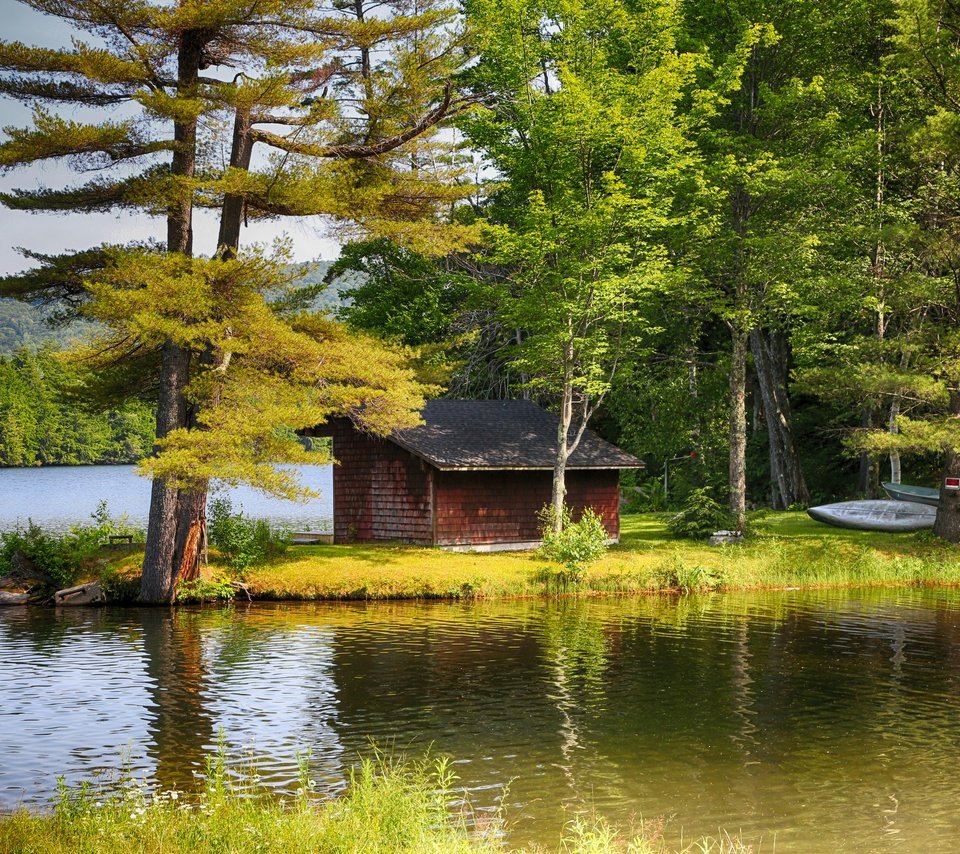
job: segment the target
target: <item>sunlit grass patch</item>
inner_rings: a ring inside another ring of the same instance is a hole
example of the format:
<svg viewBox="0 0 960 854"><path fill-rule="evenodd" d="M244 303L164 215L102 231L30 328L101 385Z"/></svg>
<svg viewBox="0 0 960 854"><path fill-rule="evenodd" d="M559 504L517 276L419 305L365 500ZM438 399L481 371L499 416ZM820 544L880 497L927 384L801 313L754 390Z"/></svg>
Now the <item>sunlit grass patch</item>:
<svg viewBox="0 0 960 854"><path fill-rule="evenodd" d="M463 553L394 543L296 546L261 566L248 568L244 576L245 587L253 597L267 599L457 599L596 594L628 595L668 590L687 595L706 591L764 588L884 585L960 584L960 548L934 538L931 533L891 534L838 529L819 524L799 512L758 514L744 544L713 547L703 541L673 538L665 525L670 514L627 514L621 520L621 542L588 567L581 578L573 579L562 568L535 552ZM206 576L223 578L231 569L213 552ZM139 558L126 558L128 567Z"/></svg>

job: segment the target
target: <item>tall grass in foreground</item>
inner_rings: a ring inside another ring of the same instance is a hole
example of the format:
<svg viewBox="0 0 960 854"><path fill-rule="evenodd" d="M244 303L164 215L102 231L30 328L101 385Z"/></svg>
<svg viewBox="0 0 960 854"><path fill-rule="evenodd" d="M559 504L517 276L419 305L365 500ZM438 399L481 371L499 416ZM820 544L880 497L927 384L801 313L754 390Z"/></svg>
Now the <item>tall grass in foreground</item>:
<svg viewBox="0 0 960 854"><path fill-rule="evenodd" d="M204 790L192 798L180 792L151 792L129 780L112 795L86 786L71 790L61 786L52 814L38 815L22 810L0 819L0 853L5 854L131 854L301 854L485 854L504 854L503 821L471 822L447 759L393 762L381 758L363 761L352 771L345 795L321 802L312 795L305 762L301 766L301 784L295 797L282 799L270 796L252 777L238 779L228 774L223 753L209 763ZM668 854L658 832L625 838L601 820L577 820L567 826L566 836L552 849L567 854ZM741 854L752 850L725 835L717 839L703 839L682 849L690 854Z"/></svg>

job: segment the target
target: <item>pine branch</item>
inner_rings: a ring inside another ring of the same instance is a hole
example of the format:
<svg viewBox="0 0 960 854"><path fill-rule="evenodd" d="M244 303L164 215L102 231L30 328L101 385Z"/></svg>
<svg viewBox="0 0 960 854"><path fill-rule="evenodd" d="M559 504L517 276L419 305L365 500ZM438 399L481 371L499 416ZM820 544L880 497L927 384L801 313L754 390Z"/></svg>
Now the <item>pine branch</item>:
<svg viewBox="0 0 960 854"><path fill-rule="evenodd" d="M120 247L103 245L78 252L59 255L51 255L20 249L20 253L28 260L38 265L24 272L0 278L0 295L42 304L65 303L69 306L76 308L86 300L85 280L95 271L104 269L111 264Z"/></svg>
<svg viewBox="0 0 960 854"><path fill-rule="evenodd" d="M143 84L150 79L149 70L141 63L118 56L108 51L94 48L81 43L75 44L74 50L58 50L29 46L19 42L0 42L0 70L28 75L73 75L95 83L108 84Z"/></svg>
<svg viewBox="0 0 960 854"><path fill-rule="evenodd" d="M93 85L63 81L38 81L20 78L9 77L0 79L0 92L22 102L46 101L51 102L64 102L89 106L107 106L121 103L130 99L132 90L108 89Z"/></svg>
<svg viewBox="0 0 960 854"><path fill-rule="evenodd" d="M172 149L175 143L165 140L142 140L131 122L88 125L65 120L39 108L34 112L34 127L25 129L10 127L2 129L11 138L0 145L0 169L49 159L103 155L110 161L117 162Z"/></svg>
<svg viewBox="0 0 960 854"><path fill-rule="evenodd" d="M285 137L262 130L252 130L253 141L261 142L288 153L323 158L357 159L375 157L392 151L427 131L451 115L452 95L452 85L448 82L445 87L443 99L439 105L402 133L374 143L360 144L318 145L314 143L300 141L292 137Z"/></svg>
<svg viewBox="0 0 960 854"><path fill-rule="evenodd" d="M110 212L117 209L141 209L162 210L168 195L165 191L171 186L168 167L161 166L123 180L113 181L99 179L78 187L59 190L44 188L33 190L15 189L10 192L0 194L0 204L12 210L32 212L53 212L76 213Z"/></svg>

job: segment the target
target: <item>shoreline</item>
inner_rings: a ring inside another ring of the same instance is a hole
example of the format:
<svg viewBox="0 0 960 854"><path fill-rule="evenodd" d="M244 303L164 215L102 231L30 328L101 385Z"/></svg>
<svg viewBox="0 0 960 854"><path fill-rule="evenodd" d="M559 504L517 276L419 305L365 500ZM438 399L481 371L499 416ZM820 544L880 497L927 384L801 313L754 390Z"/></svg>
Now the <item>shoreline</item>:
<svg viewBox="0 0 960 854"><path fill-rule="evenodd" d="M830 528L810 520L801 512L768 513L754 521L752 534L743 544L711 546L702 541L674 539L666 530L667 514L624 515L621 542L588 568L579 584L536 552L458 553L396 543L291 546L279 557L237 575L213 552L201 580L188 587L182 601L246 600L271 602L429 600L456 601L581 596L677 595L690 593L806 590L869 587L903 588L960 586L960 548L927 534L885 534ZM139 573L139 552L107 562L105 574L121 581L126 590L125 603L135 600L134 582Z"/></svg>

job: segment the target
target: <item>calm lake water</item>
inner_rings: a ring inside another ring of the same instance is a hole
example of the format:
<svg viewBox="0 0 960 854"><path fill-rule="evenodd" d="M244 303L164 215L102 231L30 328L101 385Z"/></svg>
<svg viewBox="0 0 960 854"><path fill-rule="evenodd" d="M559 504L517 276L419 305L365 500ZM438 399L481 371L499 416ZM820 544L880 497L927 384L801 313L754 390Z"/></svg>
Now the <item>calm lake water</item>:
<svg viewBox="0 0 960 854"><path fill-rule="evenodd" d="M89 521L99 502L105 500L112 515L127 514L133 523L145 528L150 498L150 481L137 475L133 466L64 466L66 467L0 468L0 531L24 524L30 519L47 529L64 531L74 524ZM317 531L332 531L332 466L299 466L302 483L322 496L305 504L268 498L248 488L222 490L218 493L230 498L235 509L241 509L249 517L270 519L279 525Z"/></svg>
<svg viewBox="0 0 960 854"><path fill-rule="evenodd" d="M669 840L739 830L763 852L951 851L960 837L960 592L908 590L484 603L259 604L222 610L6 609L0 614L0 733L0 807L46 802L61 772L72 784L100 772L108 779L124 763L159 787L190 787L223 729L234 762L255 759L266 782L282 790L296 788L296 751L310 749L314 776L323 792L341 791L346 769L376 744L420 756L430 746L455 758L457 772L476 809L504 809L512 842L556 844L566 819L590 809L620 824L664 817Z"/></svg>

